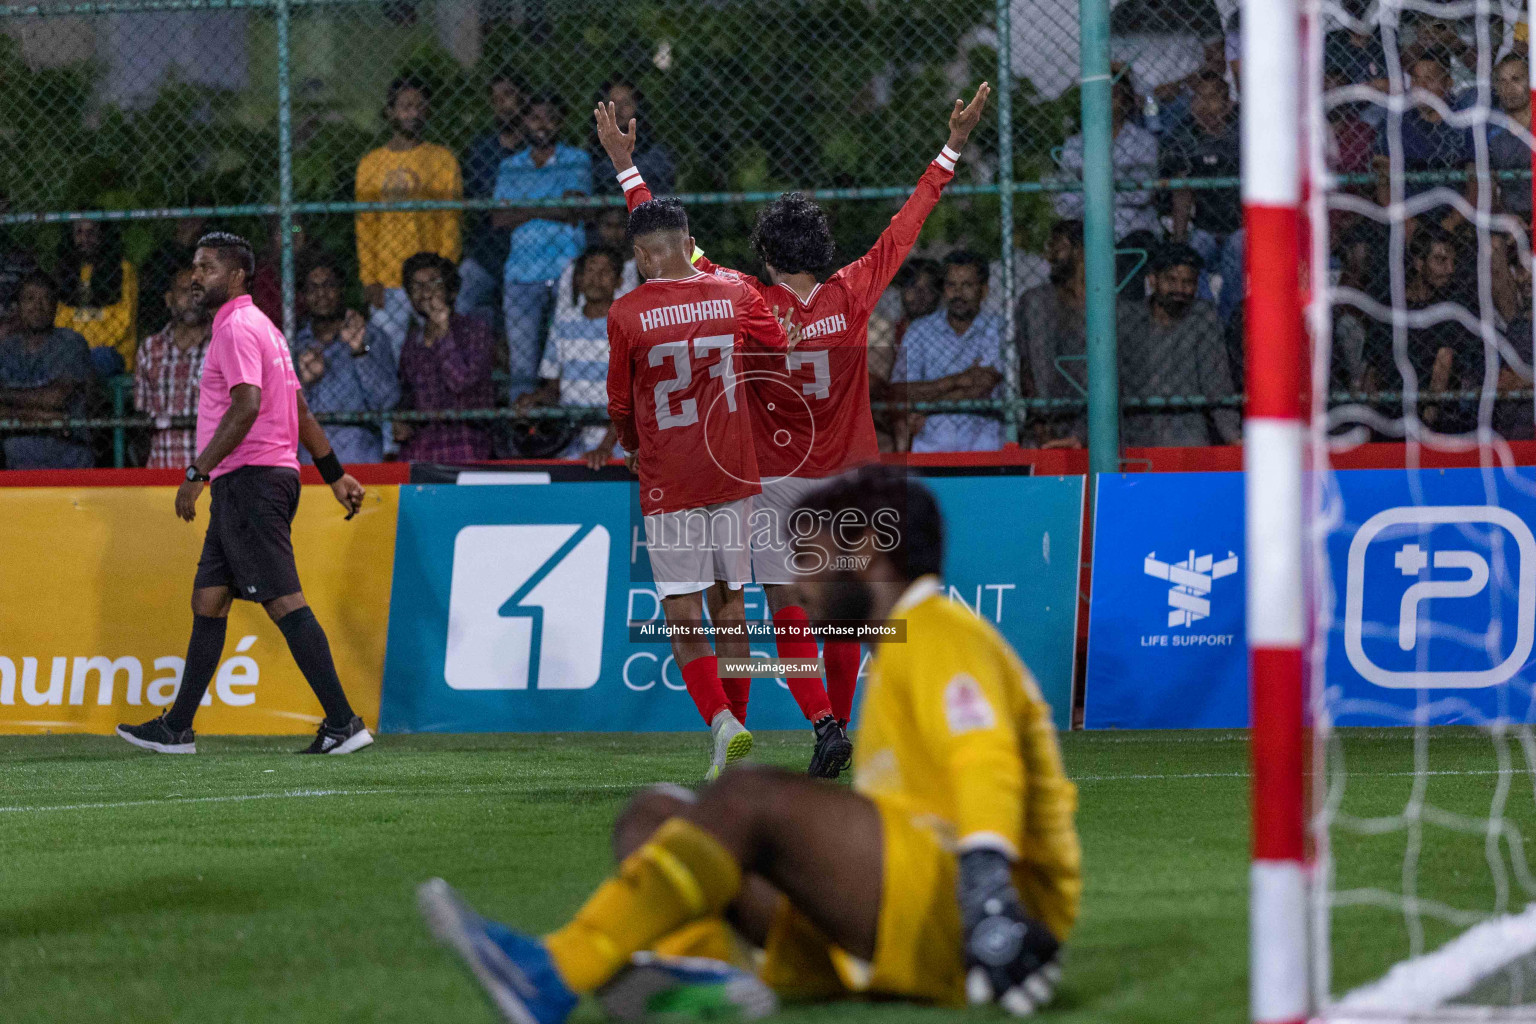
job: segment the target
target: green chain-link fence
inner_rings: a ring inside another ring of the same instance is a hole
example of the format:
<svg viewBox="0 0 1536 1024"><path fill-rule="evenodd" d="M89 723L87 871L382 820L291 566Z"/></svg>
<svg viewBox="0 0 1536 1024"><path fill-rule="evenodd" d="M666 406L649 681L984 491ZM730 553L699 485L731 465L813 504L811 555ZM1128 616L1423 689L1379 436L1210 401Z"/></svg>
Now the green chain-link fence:
<svg viewBox="0 0 1536 1024"><path fill-rule="evenodd" d="M623 198L591 127L594 102L611 99L640 119L639 165L655 191L681 194L699 242L715 262L761 273L748 241L757 211L789 187L811 192L829 212L841 264L863 255L944 141L949 104L984 79L1009 84L971 140L957 177L872 322L872 377L888 378L902 345L930 347L926 373L958 374L978 360L945 314L943 255L969 248L989 266L990 289L967 331L991 332L997 353L941 403L881 415L895 445L925 412L978 410L997 422L994 437L1028 444L1084 438L1085 356L1081 284L1082 136L1079 130L1079 0L401 0L124 0L120 2L0 7L0 338L26 333L23 277L35 267L59 284L60 322L85 336L99 384L51 405L25 404L15 390L35 384L39 361L0 356L0 428L9 438L45 436L95 463L183 465L192 373L205 325L177 282L199 234L215 227L243 233L260 254L254 298L286 328L311 402L351 458L577 454L602 440L600 310L636 280L623 244ZM1202 444L1234 438L1241 383L1236 121L1230 0L1120 0L1111 17L1123 442ZM1170 323L1146 296L1191 276L1198 303ZM444 257L416 261L421 293L405 288L404 260L422 251ZM451 303L457 312L442 345L431 310Z"/></svg>

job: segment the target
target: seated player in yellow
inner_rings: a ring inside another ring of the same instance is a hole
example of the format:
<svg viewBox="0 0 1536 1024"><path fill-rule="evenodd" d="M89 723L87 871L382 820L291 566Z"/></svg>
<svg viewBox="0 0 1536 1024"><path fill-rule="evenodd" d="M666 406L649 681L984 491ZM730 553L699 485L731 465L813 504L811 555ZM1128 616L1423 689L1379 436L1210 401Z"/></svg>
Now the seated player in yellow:
<svg viewBox="0 0 1536 1024"><path fill-rule="evenodd" d="M696 794L672 786L643 791L620 818L613 838L621 863L566 926L539 939L479 917L440 879L420 887L421 907L435 933L461 955L505 1018L518 1024L562 1024L583 993L596 993L612 1016L636 1021L661 1007L707 1016L730 1009L747 1018L772 1009L772 991L793 999L829 999L864 993L946 1004L997 1003L1013 1014L1027 1015L1050 1000L1060 976L1058 956L1077 915L1081 885L1075 786L1065 777L1049 710L1024 664L990 625L944 595L941 585L942 525L932 492L897 469L871 465L808 497L797 548L813 618L860 620L905 619L906 641L881 643L865 687L852 790L763 766L736 767ZM657 955L718 932L721 918L761 951L756 980L724 962Z"/></svg>

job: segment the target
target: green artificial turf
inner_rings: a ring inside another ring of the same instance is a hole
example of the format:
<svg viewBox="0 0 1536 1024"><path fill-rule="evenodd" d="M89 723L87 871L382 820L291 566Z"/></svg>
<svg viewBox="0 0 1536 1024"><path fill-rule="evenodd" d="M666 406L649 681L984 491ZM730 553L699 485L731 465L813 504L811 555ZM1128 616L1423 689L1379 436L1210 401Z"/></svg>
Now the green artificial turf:
<svg viewBox="0 0 1536 1024"><path fill-rule="evenodd" d="M481 1022L495 1019L452 959L432 942L417 918L412 887L432 874L446 877L485 913L537 931L559 924L610 868L607 829L629 792L654 780L692 781L706 765L703 735L389 736L358 757L297 758L298 738L202 738L199 757L148 756L98 736L0 738L0 1018L7 1022ZM1246 1019L1247 737L1238 733L1075 734L1062 738L1068 768L1080 786L1086 893L1059 1000L1048 1019L1063 1021L1240 1021ZM1370 733L1348 740L1344 808L1355 814L1398 814L1413 791L1408 734ZM1453 733L1432 740L1427 793L1433 805L1484 816L1497 780L1493 745L1472 733ZM1483 837L1429 827L1424 835L1421 894L1463 906L1490 907L1495 896ZM1352 906L1337 915L1335 973L1340 986L1370 980L1411 948L1400 911ZM1340 842L1340 885L1400 886L1407 832ZM786 1009L784 1021L941 1022L975 1016L889 1003ZM809 757L809 732L759 734L758 759L799 768ZM1530 783L1517 759L1509 817L1527 834L1533 803ZM1432 921L1424 939L1432 946L1452 933Z"/></svg>

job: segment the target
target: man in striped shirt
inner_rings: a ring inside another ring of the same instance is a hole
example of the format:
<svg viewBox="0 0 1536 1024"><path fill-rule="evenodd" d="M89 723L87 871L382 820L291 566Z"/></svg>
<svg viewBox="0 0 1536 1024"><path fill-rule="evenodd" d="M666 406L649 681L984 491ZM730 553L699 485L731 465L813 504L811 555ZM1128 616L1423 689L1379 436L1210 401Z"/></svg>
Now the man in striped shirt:
<svg viewBox="0 0 1536 1024"><path fill-rule="evenodd" d="M197 457L194 426L172 426L174 417L196 417L201 370L211 335L212 312L192 298L192 272L190 266L175 271L170 288L163 297L170 320L163 329L140 342L135 370L135 409L152 417L156 423L146 467L182 469Z"/></svg>
<svg viewBox="0 0 1536 1024"><path fill-rule="evenodd" d="M595 247L576 259L574 279L583 300L581 306L557 317L551 327L540 366L541 387L517 400L517 407L524 410L534 406L605 406L607 402L607 380L609 356L608 315L620 283L624 262L621 252ZM616 454L617 431L612 425L589 424L578 429L559 457L586 460L595 470Z"/></svg>

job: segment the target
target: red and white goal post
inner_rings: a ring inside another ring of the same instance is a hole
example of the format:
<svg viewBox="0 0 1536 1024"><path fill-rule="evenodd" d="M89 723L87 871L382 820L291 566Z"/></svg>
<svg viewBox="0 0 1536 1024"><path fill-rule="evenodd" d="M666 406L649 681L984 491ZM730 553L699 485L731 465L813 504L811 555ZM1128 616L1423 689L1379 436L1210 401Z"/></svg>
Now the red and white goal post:
<svg viewBox="0 0 1536 1024"><path fill-rule="evenodd" d="M1410 83L1401 57L1415 50L1415 26L1434 21L1438 40L1459 33L1461 69L1475 72L1460 94L1471 101L1441 114L1489 137L1495 121L1531 146L1533 140L1493 105L1485 75L1524 43L1511 27L1529 16L1524 0L1376 0L1367 8L1334 0L1241 0L1242 191L1246 232L1246 413L1245 426L1247 623L1251 680L1252 846L1250 905L1251 1019L1259 1024L1300 1024L1304 1021L1536 1020L1536 879L1499 795L1485 817L1444 815L1450 829L1490 837L1487 861L1499 892L1498 905L1457 918L1453 908L1421 899L1413 875L1422 870L1417 832L1402 863L1402 891L1376 890L1415 930L1414 951L1383 963L1375 982L1339 996L1331 991L1334 959L1353 952L1334 927L1336 860L1352 852L1334 844L1326 796L1337 748L1314 740L1332 727L1323 670L1332 627L1326 530L1316 528L1319 490L1330 471L1329 396L1334 283L1329 272L1331 216L1342 210L1377 221L1393 238L1392 307L1364 313L1391 330L1398 367L1407 366L1404 337L1434 318L1404 299L1403 238L1435 203L1455 207L1455 197L1418 202L1424 188L1405 184L1400 151L1393 154L1392 203L1372 209L1338 183L1329 162L1329 114L1344 102L1381 108L1383 136L1400 131L1402 117L1435 102ZM1397 423L1404 441L1404 472L1415 471L1425 447L1477 453L1484 473L1510 472L1509 450L1489 427L1493 385L1484 383L1477 431L1440 435L1421 414L1416 382L1405 382ZM1326 31L1351 24L1379 33L1392 85L1388 94L1349 87L1343 100L1324 93L1322 38ZM1486 297L1491 234L1506 231L1529 269L1530 219L1517 228L1488 203L1495 184L1485 141L1474 145L1479 192L1462 210L1475 237L1478 281ZM1407 776L1485 774L1503 787L1520 774L1527 805L1536 779L1535 701L1508 719L1472 723L1522 754L1487 771L1429 772L1417 756ZM1477 989L1492 973L1524 959L1528 977L1487 996ZM1459 933L1432 950L1425 944L1418 919L1436 916ZM1494 314L1483 297L1462 322L1481 325L1490 354ZM1401 821L1418 828L1425 779L1415 778L1414 803ZM1522 339L1523 354L1501 360L1529 376L1531 338ZM1408 742L1427 745L1427 718L1401 730ZM1513 332L1499 335L1500 352L1515 352ZM1500 315L1499 333L1515 322ZM1520 698L1534 696L1526 678Z"/></svg>

